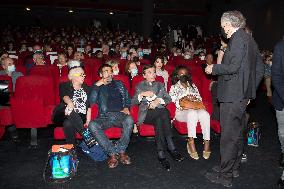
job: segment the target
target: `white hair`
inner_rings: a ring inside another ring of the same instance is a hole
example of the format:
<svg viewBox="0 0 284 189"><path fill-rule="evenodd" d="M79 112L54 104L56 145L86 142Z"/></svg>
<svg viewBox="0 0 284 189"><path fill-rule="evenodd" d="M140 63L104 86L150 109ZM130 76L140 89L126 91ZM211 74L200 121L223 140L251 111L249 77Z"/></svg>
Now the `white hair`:
<svg viewBox="0 0 284 189"><path fill-rule="evenodd" d="M81 67L82 66L80 61L76 60L72 60L68 61L67 65L68 63L68 68L71 69L75 67Z"/></svg>
<svg viewBox="0 0 284 189"><path fill-rule="evenodd" d="M74 74L79 74L83 72L81 71L85 72L84 71L81 67L77 67L72 69L71 69L68 74L68 79L71 80L74 78Z"/></svg>
<svg viewBox="0 0 284 189"><path fill-rule="evenodd" d="M83 70L84 71L82 67L82 65L80 61L76 60L70 60L69 62L68 60L67 66L68 64L69 71L68 76L69 80L72 80L73 76L73 74L79 73Z"/></svg>
<svg viewBox="0 0 284 189"><path fill-rule="evenodd" d="M238 28L244 28L246 25L246 19L240 11L236 11L236 10L234 11L230 11L224 12L221 18L221 22L228 22L233 26L231 27Z"/></svg>

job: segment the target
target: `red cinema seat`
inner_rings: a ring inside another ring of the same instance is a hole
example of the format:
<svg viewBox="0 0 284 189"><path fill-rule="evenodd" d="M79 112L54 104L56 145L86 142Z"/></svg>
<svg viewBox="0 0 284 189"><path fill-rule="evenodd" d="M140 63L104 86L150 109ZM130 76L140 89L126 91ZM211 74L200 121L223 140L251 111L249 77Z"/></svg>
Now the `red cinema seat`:
<svg viewBox="0 0 284 189"><path fill-rule="evenodd" d="M54 66L50 65L42 65L38 66L36 65L34 66L33 66L30 70L29 74L32 75L50 76L53 77L55 74L55 70Z"/></svg>
<svg viewBox="0 0 284 189"><path fill-rule="evenodd" d="M93 66L92 64L88 62L89 63L84 63L84 71L86 76L84 82L86 85L91 86L92 86L93 82L93 75L92 70Z"/></svg>
<svg viewBox="0 0 284 189"><path fill-rule="evenodd" d="M150 137L151 136L155 136L154 126L153 125L145 124L141 124L138 128L139 134L142 136L146 136ZM135 92L135 88L138 83L144 80L143 76L135 76L132 81L132 93L134 96ZM137 106L132 106L131 109L131 114L134 120L134 123L137 123L138 119L138 111L139 107ZM167 107L170 112L170 113L171 118L174 118L175 110L175 108L173 108L174 104L173 103L169 103L167 106ZM157 76L155 80L163 83L164 82L163 77L159 76Z"/></svg>
<svg viewBox="0 0 284 189"><path fill-rule="evenodd" d="M16 71L20 72L24 75L26 75L26 68L22 65L16 65Z"/></svg>
<svg viewBox="0 0 284 189"><path fill-rule="evenodd" d="M150 64L152 63L147 59L141 59L139 60L141 64L141 65Z"/></svg>
<svg viewBox="0 0 284 189"><path fill-rule="evenodd" d="M124 75L114 75L113 78L115 80L120 80L124 85L128 92L129 93L131 91L130 86L130 82L128 76Z"/></svg>
<svg viewBox="0 0 284 189"><path fill-rule="evenodd" d="M155 136L155 130L153 125L147 124L141 124L138 128L139 134L144 137L150 137ZM135 124L138 120L138 114L139 106L137 105L131 107L131 114L133 118ZM175 106L173 102L172 102L167 105L167 109L169 110L171 119L173 119L175 115Z"/></svg>
<svg viewBox="0 0 284 189"><path fill-rule="evenodd" d="M17 128L31 128L31 145L37 145L37 128L47 127L51 123L51 118L52 112L54 108L54 88L52 78L44 76L33 75L31 76L24 76L17 79L16 88L14 95L11 99L11 109L13 121Z"/></svg>
<svg viewBox="0 0 284 189"><path fill-rule="evenodd" d="M101 79L98 72L99 72L99 69L102 64L102 61L97 59L94 59L92 71L92 73L93 79L92 77L93 82L95 82Z"/></svg>
<svg viewBox="0 0 284 189"><path fill-rule="evenodd" d="M178 132L179 133L183 135L187 134L188 132L187 127L187 123L185 122L180 122L176 120L174 120L173 123L174 126ZM216 133L220 133L221 131L220 122L216 120L211 119L210 122L210 126L212 130ZM199 121L196 128L196 132L198 133L202 133L201 127ZM208 112L209 109L211 105L212 106L213 105L208 103L207 106L205 102L205 106Z"/></svg>
<svg viewBox="0 0 284 189"><path fill-rule="evenodd" d="M110 128L109 128L104 131L106 135L109 139L119 139L121 137L122 129L123 128L119 128L114 126ZM91 120L93 120L97 117L98 113L98 107L95 103L93 106L92 104L92 111Z"/></svg>
<svg viewBox="0 0 284 189"><path fill-rule="evenodd" d="M130 96L133 96L135 93L136 88L135 88L137 84L141 82L142 81L144 81L144 77L140 75L136 75L138 76L133 77L132 82L132 86L130 94ZM162 83L164 83L164 81L163 77L159 76L156 76L156 81L158 81Z"/></svg>

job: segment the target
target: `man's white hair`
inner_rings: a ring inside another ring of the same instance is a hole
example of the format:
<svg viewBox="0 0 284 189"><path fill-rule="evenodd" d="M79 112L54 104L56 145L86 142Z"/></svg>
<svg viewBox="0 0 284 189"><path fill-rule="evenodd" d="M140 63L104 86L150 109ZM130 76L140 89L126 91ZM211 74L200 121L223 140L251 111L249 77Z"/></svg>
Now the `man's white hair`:
<svg viewBox="0 0 284 189"><path fill-rule="evenodd" d="M240 11L236 11L237 10L233 11L230 11L224 12L221 18L221 22L227 22L231 23L232 27L237 28L244 28L246 25L246 19Z"/></svg>

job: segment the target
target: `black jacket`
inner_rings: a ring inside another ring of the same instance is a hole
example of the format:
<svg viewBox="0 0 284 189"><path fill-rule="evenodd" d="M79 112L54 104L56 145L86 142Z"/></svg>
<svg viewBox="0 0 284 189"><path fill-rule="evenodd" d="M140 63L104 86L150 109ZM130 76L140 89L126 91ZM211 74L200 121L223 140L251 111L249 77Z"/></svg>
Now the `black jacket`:
<svg viewBox="0 0 284 189"><path fill-rule="evenodd" d="M99 86L97 86L94 84L91 91L89 100L90 100L91 105L97 103L99 107L99 117L105 117L105 115L109 112L108 110L107 103L108 97L108 93L107 89L105 85ZM117 88L120 92L122 96L122 106L125 108L130 108L131 104L131 100L127 90L122 82L118 80L114 80L111 82L114 82Z"/></svg>
<svg viewBox="0 0 284 189"><path fill-rule="evenodd" d="M281 40L281 41L277 43L274 49L273 55L272 68L272 74L271 72L272 78L272 83L274 87L273 95L272 100L274 106L276 110L282 111L284 107L284 40Z"/></svg>
<svg viewBox="0 0 284 189"><path fill-rule="evenodd" d="M218 75L218 98L219 102L230 102L241 101L245 99L254 99L256 96L256 90L263 76L264 72L264 65L257 45L253 38L242 29L238 29L231 37L226 50L221 64L217 64L213 66L212 75Z"/></svg>

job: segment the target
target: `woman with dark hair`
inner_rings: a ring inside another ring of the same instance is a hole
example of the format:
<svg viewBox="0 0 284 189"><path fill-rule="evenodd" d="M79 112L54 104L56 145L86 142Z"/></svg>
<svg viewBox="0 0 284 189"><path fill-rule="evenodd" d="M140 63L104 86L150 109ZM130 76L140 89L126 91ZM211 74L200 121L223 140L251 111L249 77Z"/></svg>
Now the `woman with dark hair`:
<svg viewBox="0 0 284 189"><path fill-rule="evenodd" d="M74 55L75 50L74 52L74 46L72 44L68 44L66 47L66 56L68 60L73 59Z"/></svg>
<svg viewBox="0 0 284 189"><path fill-rule="evenodd" d="M192 101L201 103L202 99L197 88L193 83L189 72L186 66L178 66L173 73L172 78L173 84L171 88L169 93L172 99L176 106L176 112L175 119L178 121L187 123L188 134L189 140L188 138L187 149L189 154L191 158L192 158L198 161L199 157L195 147L194 138L196 138L196 130L197 122L200 122L201 127L204 141L203 159L209 159L211 153L210 148L210 116L208 112L203 108L197 109L187 108L181 104L181 99L188 98L192 99Z"/></svg>
<svg viewBox="0 0 284 189"><path fill-rule="evenodd" d="M168 71L164 69L165 63L164 57L162 56L156 56L154 59L153 64L155 67L156 71L156 75L158 76L162 76L164 80L165 87L167 88L167 85L169 77Z"/></svg>

